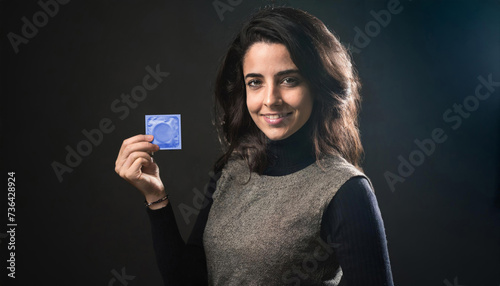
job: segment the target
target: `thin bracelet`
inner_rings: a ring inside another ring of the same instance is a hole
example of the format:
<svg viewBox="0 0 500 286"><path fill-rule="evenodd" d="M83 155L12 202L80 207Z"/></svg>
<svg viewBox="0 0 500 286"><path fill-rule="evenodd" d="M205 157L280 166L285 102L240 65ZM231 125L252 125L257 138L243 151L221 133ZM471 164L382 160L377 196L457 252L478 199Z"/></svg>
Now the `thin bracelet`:
<svg viewBox="0 0 500 286"><path fill-rule="evenodd" d="M144 205L145 203L145 207L148 207L154 204L156 204L164 201L168 199L168 194L166 195L162 198L156 201L149 203L145 200Z"/></svg>

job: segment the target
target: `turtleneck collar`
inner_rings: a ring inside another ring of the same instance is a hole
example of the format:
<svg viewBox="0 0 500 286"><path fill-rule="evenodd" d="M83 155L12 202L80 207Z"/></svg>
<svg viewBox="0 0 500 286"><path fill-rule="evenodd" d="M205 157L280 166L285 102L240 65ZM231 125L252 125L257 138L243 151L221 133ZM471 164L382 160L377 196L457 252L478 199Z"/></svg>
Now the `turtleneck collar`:
<svg viewBox="0 0 500 286"><path fill-rule="evenodd" d="M268 160L268 165L263 174L271 176L281 176L296 172L308 166L316 161L312 138L312 126L310 118L302 127L293 134L286 138L281 140L272 140L268 139L266 149Z"/></svg>

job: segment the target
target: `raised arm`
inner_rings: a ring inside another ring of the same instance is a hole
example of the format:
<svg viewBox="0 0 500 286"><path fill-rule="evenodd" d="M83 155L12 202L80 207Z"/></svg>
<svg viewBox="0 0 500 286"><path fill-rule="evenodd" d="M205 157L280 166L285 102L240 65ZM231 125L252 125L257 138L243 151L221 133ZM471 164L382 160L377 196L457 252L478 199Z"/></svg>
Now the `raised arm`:
<svg viewBox="0 0 500 286"><path fill-rule="evenodd" d="M187 243L183 241L178 228L172 207L168 199L156 204L151 205L147 209L151 224L153 242L157 263L165 285L207 285L207 273L205 255L202 241L202 237L208 215L212 202L211 195L214 191L217 177L211 179L207 190L206 207L200 211L196 223ZM166 193L159 175L159 168L150 153L160 150L157 145L150 143L154 137L150 135L137 135L124 141L119 152L115 165L115 170L119 175L138 189L144 196L147 202L151 203L165 197Z"/></svg>
<svg viewBox="0 0 500 286"><path fill-rule="evenodd" d="M147 202L154 202L165 196L165 189L159 175L159 170L158 166L151 155L154 152L159 150L159 146L150 142L154 139L152 135L144 135L140 134L129 138L123 141L115 165L115 172L138 189L144 196ZM168 204L168 199L161 203L150 206L152 209L164 207Z"/></svg>
<svg viewBox="0 0 500 286"><path fill-rule="evenodd" d="M212 202L211 196L215 190L216 181L218 177L210 178L210 182L207 189L207 193L205 208L201 209L187 243L184 243L179 233L173 211L170 204L163 208L156 210L148 210L148 214L150 218L154 247L158 266L164 280L165 285L208 285L206 261L205 253L203 245L203 234Z"/></svg>

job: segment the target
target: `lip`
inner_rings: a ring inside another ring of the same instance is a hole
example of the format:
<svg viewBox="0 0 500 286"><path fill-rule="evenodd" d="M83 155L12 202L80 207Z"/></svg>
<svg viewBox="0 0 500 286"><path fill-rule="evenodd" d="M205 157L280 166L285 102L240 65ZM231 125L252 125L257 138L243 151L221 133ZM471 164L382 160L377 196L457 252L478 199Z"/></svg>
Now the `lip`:
<svg viewBox="0 0 500 286"><path fill-rule="evenodd" d="M269 113L261 114L261 115L266 122L271 125L275 125L279 124L290 116L293 112L290 112L286 113Z"/></svg>

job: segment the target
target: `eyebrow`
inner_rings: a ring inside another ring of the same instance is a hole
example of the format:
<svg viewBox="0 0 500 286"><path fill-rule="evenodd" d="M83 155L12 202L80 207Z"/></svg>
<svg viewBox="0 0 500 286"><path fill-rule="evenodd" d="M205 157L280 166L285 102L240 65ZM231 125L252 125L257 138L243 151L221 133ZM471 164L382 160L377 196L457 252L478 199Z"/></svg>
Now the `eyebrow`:
<svg viewBox="0 0 500 286"><path fill-rule="evenodd" d="M275 77L297 73L301 74L300 73L298 69L290 69L282 71L281 71L276 74ZM245 76L245 79L251 77L263 77L263 75L258 73L250 73Z"/></svg>

